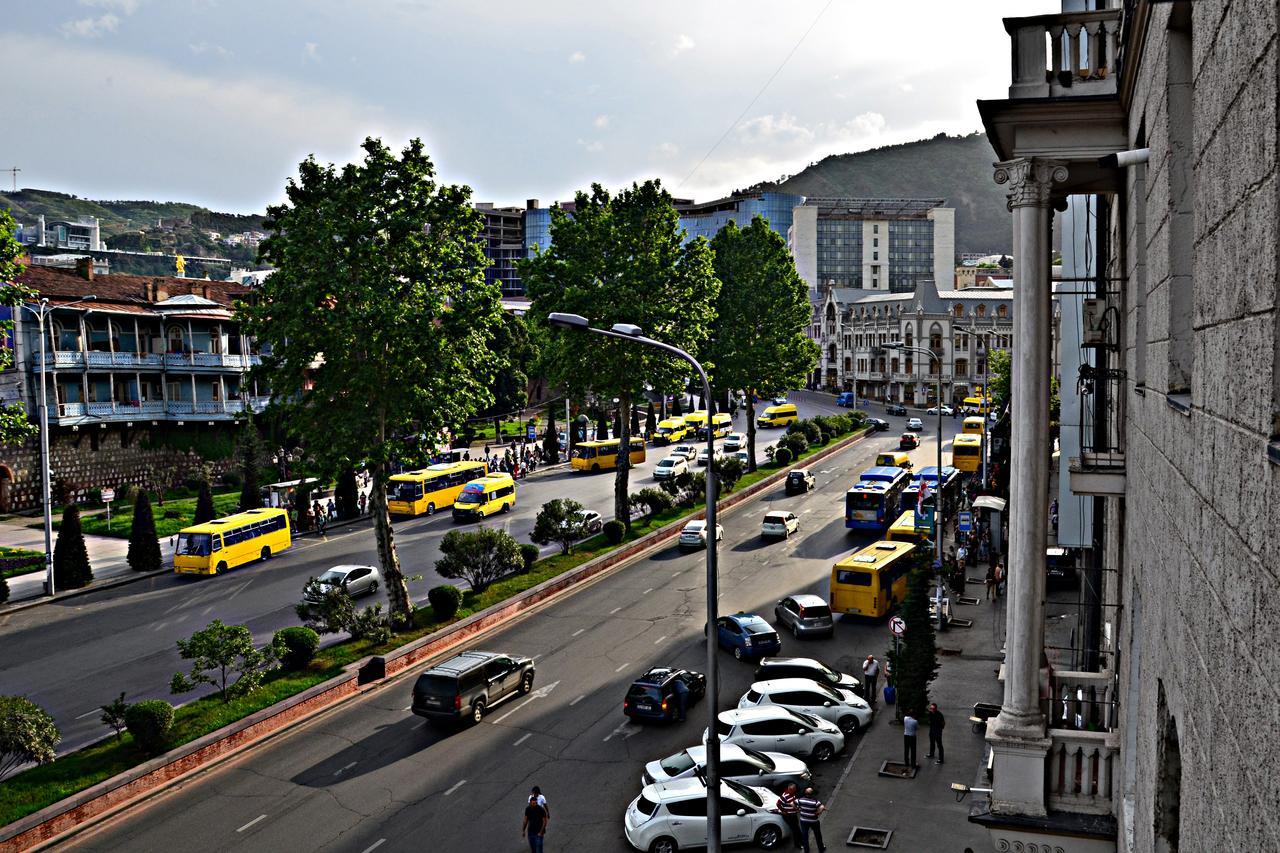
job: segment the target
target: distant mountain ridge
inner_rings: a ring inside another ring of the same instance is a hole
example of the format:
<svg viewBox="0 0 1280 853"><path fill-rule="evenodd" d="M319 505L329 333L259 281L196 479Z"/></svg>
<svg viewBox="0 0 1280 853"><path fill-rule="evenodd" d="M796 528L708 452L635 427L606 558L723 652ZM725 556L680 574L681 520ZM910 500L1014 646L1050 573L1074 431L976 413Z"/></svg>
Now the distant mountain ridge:
<svg viewBox="0 0 1280 853"><path fill-rule="evenodd" d="M901 198L944 198L956 211L956 252L1010 253L1012 249L1011 225L1004 190L994 182L992 165L995 156L985 135L980 132L964 136L947 136L943 133L930 139L847 154L829 156L796 174L752 189L774 188L786 192L818 197Z"/></svg>

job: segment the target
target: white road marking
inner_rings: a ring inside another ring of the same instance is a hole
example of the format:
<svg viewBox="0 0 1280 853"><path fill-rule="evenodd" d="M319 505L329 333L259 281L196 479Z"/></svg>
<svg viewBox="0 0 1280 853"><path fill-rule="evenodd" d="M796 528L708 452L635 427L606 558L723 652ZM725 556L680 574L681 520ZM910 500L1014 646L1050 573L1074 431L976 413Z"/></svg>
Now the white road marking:
<svg viewBox="0 0 1280 853"><path fill-rule="evenodd" d="M530 737L532 736L532 732L528 732L515 741L513 745L518 746Z"/></svg>
<svg viewBox="0 0 1280 853"><path fill-rule="evenodd" d="M450 788L444 792L444 796L449 796L465 784L467 780L464 779L459 781L454 785Z"/></svg>
<svg viewBox="0 0 1280 853"><path fill-rule="evenodd" d="M153 632L158 631L164 627L168 622L161 622L152 627Z"/></svg>
<svg viewBox="0 0 1280 853"><path fill-rule="evenodd" d="M80 715L73 719L77 720L83 719L92 715L101 713L101 708L95 709Z"/></svg>
<svg viewBox="0 0 1280 853"><path fill-rule="evenodd" d="M229 596L227 596L227 600L232 599L246 588L252 583L252 578L241 585Z"/></svg>
<svg viewBox="0 0 1280 853"><path fill-rule="evenodd" d="M402 711L408 711L412 709L412 705L403 708Z"/></svg>
<svg viewBox="0 0 1280 853"><path fill-rule="evenodd" d="M267 814L262 814L242 826L235 831L240 834L266 818Z"/></svg>
<svg viewBox="0 0 1280 853"><path fill-rule="evenodd" d="M492 722L495 724L499 723L536 699L544 698L552 692L560 681L556 681L537 689L533 691L524 701L519 703L506 713L496 718Z"/></svg>
<svg viewBox="0 0 1280 853"><path fill-rule="evenodd" d="M650 593L655 589L651 587L643 591L642 595L646 595Z"/></svg>
<svg viewBox="0 0 1280 853"><path fill-rule="evenodd" d="M656 645L660 644L667 639L667 635L663 635L654 641L655 646Z"/></svg>
<svg viewBox="0 0 1280 853"><path fill-rule="evenodd" d="M576 637L580 635L585 632L585 628L580 628L571 634L571 637Z"/></svg>
<svg viewBox="0 0 1280 853"><path fill-rule="evenodd" d="M616 607L609 612L609 616L615 614L621 610L623 608L620 606Z"/></svg>
<svg viewBox="0 0 1280 853"><path fill-rule="evenodd" d="M624 663L615 668L615 673L623 671L630 663Z"/></svg>
<svg viewBox="0 0 1280 853"><path fill-rule="evenodd" d="M586 698L585 694L578 696L569 703L570 706L574 706L579 702Z"/></svg>
<svg viewBox="0 0 1280 853"><path fill-rule="evenodd" d="M337 776L340 775L351 768L355 766L357 762L354 761L335 771L333 775Z"/></svg>
<svg viewBox="0 0 1280 853"><path fill-rule="evenodd" d="M201 611L201 616L206 615L214 609L214 605L210 605Z"/></svg>
<svg viewBox="0 0 1280 853"><path fill-rule="evenodd" d="M807 508L803 510L803 513L808 513L812 512L812 508Z"/></svg>
<svg viewBox="0 0 1280 853"><path fill-rule="evenodd" d="M683 573L683 570L680 570L673 573L672 578L677 577Z"/></svg>
<svg viewBox="0 0 1280 853"><path fill-rule="evenodd" d="M377 841L361 852L364 853L371 853L379 847L386 842L387 838L382 838Z"/></svg>
<svg viewBox="0 0 1280 853"><path fill-rule="evenodd" d="M603 742L607 742L612 739L616 735L621 734L630 726L629 721L624 721L617 726L610 734L603 738ZM624 740L626 735L624 733Z"/></svg>

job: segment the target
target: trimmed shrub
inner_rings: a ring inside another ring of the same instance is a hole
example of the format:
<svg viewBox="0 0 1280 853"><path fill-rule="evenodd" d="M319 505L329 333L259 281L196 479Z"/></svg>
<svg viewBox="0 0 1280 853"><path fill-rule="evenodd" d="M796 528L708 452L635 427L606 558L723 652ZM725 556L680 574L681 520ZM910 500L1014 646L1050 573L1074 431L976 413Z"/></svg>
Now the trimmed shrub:
<svg viewBox="0 0 1280 853"><path fill-rule="evenodd" d="M72 504L65 508L54 550L54 572L56 587L59 591L82 588L88 585L93 579L82 528L78 505Z"/></svg>
<svg viewBox="0 0 1280 853"><path fill-rule="evenodd" d="M787 446L780 446L775 450L773 458L775 463L778 467L789 465L795 456Z"/></svg>
<svg viewBox="0 0 1280 853"><path fill-rule="evenodd" d="M452 618L457 612L463 599L463 593L458 587L451 585L441 585L433 588L428 592L428 601L437 620L442 621Z"/></svg>
<svg viewBox="0 0 1280 853"><path fill-rule="evenodd" d="M603 524L603 532L608 542L613 545L621 543L625 533L625 526L623 522L616 519L612 519Z"/></svg>
<svg viewBox="0 0 1280 853"><path fill-rule="evenodd" d="M131 569L138 572L156 571L162 568L162 555L158 541L150 499L145 491L140 492L134 504L132 523L127 552L127 562Z"/></svg>
<svg viewBox="0 0 1280 853"><path fill-rule="evenodd" d="M216 516L215 510L208 482L202 479L198 486L197 500L193 518L193 524L201 524L213 520Z"/></svg>
<svg viewBox="0 0 1280 853"><path fill-rule="evenodd" d="M781 447L790 450L793 459L799 457L810 445L810 441L803 433L793 433L784 437L780 443Z"/></svg>
<svg viewBox="0 0 1280 853"><path fill-rule="evenodd" d="M318 633L310 628L299 626L292 626L276 631L273 637L272 646L279 661L285 669L294 671L304 669L314 657L318 649L320 640Z"/></svg>
<svg viewBox="0 0 1280 853"><path fill-rule="evenodd" d="M540 550L534 545L527 543L520 544L520 552L523 564L523 571L527 573L532 570L533 566L540 556Z"/></svg>
<svg viewBox="0 0 1280 853"><path fill-rule="evenodd" d="M391 627L387 616L383 613L381 604L374 604L356 613L349 629L349 633L354 640L366 639L376 644L380 644L389 641L392 635Z"/></svg>
<svg viewBox="0 0 1280 853"><path fill-rule="evenodd" d="M164 750L175 715L173 706L163 700L153 699L140 701L129 706L125 713L126 727L140 748L151 754L158 754Z"/></svg>
<svg viewBox="0 0 1280 853"><path fill-rule="evenodd" d="M646 518L650 518L674 506L674 499L672 495L660 488L652 487L646 487L629 496L629 505L632 509L643 508Z"/></svg>

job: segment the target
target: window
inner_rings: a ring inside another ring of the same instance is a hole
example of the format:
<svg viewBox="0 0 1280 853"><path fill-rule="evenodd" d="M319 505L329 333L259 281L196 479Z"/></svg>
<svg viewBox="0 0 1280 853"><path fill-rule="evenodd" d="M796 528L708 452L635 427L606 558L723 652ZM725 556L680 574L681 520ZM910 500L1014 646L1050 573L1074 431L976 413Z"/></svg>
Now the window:
<svg viewBox="0 0 1280 853"><path fill-rule="evenodd" d="M745 734L760 736L781 736L795 733L795 725L785 720L775 719L777 720L764 720L746 724L742 728Z"/></svg>
<svg viewBox="0 0 1280 853"><path fill-rule="evenodd" d="M1178 0L1170 16L1167 56L1167 103L1169 150L1169 197L1170 211L1167 243L1168 251L1168 394L1181 396L1190 394L1194 364L1194 346L1192 338L1193 298L1194 202L1196 193L1194 167L1194 124L1193 51L1190 2Z"/></svg>
<svg viewBox="0 0 1280 853"><path fill-rule="evenodd" d="M962 304L956 304L953 308L953 315L958 318L963 316L964 310Z"/></svg>
<svg viewBox="0 0 1280 853"><path fill-rule="evenodd" d="M981 317L986 317L986 307L984 304L980 304L976 307L975 312L976 316Z"/></svg>
<svg viewBox="0 0 1280 853"><path fill-rule="evenodd" d="M1008 305L1000 305L997 310L997 317L1002 319L1007 318L1008 314Z"/></svg>
<svg viewBox="0 0 1280 853"><path fill-rule="evenodd" d="M705 818L707 813L705 797L667 803L667 809L670 814L674 816L689 817L700 817Z"/></svg>

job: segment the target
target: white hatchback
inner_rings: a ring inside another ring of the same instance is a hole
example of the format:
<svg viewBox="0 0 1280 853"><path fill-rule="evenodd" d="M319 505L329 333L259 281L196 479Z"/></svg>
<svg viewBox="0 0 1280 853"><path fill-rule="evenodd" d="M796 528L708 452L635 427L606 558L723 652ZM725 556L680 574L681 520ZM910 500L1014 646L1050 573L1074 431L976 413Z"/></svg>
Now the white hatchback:
<svg viewBox="0 0 1280 853"><path fill-rule="evenodd" d="M798 516L788 511L771 511L766 513L762 521L761 538L788 538L790 534L798 530Z"/></svg>
<svg viewBox="0 0 1280 853"><path fill-rule="evenodd" d="M678 545L683 548L698 548L705 547L707 543L707 525L705 520L695 520L687 523L679 536ZM716 542L723 541L724 535L723 526L716 524Z"/></svg>
<svg viewBox="0 0 1280 853"><path fill-rule="evenodd" d="M797 756L809 756L818 761L826 761L845 748L845 736L835 724L821 718L776 705L763 705L755 707L734 709L722 712L717 716L716 731L722 743L735 744L759 751L774 751ZM708 738L704 728L703 743Z"/></svg>
<svg viewBox="0 0 1280 853"><path fill-rule="evenodd" d="M695 777L645 786L640 795L631 802L624 817L624 829L627 840L635 849L652 853L674 853L678 850L707 846L707 792L703 782ZM721 783L721 840L727 844L754 843L763 849L778 849L788 837L786 825L776 810L777 796L764 787L750 787L724 779Z"/></svg>
<svg viewBox="0 0 1280 853"><path fill-rule="evenodd" d="M695 460L698 454L698 449L695 445L689 444L677 444L672 451L671 456L683 457L687 461L691 461Z"/></svg>
<svg viewBox="0 0 1280 853"><path fill-rule="evenodd" d="M678 455L674 453L659 461L655 467L653 474L654 480L661 480L670 479L687 472L689 468L687 459L682 455Z"/></svg>
<svg viewBox="0 0 1280 853"><path fill-rule="evenodd" d="M747 438L744 433L731 433L723 439L723 448L726 453L735 453L746 448L747 444Z"/></svg>
<svg viewBox="0 0 1280 853"><path fill-rule="evenodd" d="M856 733L872 722L873 713L868 703L851 690L845 690L803 678L784 678L753 683L741 698L737 708L744 709L771 705L782 707L836 724L846 734Z"/></svg>

